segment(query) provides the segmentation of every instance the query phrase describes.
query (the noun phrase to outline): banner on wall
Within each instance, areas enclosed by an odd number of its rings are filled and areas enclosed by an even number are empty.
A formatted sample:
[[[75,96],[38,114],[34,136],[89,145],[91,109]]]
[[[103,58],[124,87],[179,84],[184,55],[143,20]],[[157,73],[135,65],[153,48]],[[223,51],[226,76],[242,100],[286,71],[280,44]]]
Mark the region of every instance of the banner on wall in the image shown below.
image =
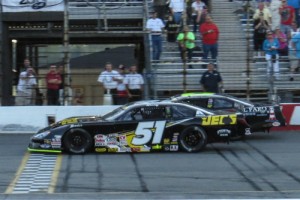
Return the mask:
[[[45,12],[54,11],[64,11],[64,1],[62,0],[2,0],[2,11],[5,12],[42,12],[47,11]]]

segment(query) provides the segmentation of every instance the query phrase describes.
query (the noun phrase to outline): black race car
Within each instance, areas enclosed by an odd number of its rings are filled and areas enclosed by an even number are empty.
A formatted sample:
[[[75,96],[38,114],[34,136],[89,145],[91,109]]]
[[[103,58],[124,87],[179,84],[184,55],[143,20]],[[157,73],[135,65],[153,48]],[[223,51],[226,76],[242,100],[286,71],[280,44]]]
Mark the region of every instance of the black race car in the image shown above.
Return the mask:
[[[239,99],[235,97],[228,95],[209,93],[200,93],[194,92],[196,93],[186,93],[179,95],[171,97],[171,102],[182,102],[197,106],[203,108],[214,110],[223,110],[231,112],[242,112],[245,116],[246,120],[251,127],[251,132],[264,131],[269,131],[271,127],[278,126],[285,126],[286,124],[285,118],[282,113],[279,105],[273,105],[255,104],[251,102]]]
[[[93,150],[97,152],[140,152],[163,151],[177,151],[182,150],[188,152],[196,152],[201,150],[205,147],[207,143],[218,142],[228,142],[231,136],[250,134],[248,125],[242,113],[229,113],[208,111],[199,107],[181,103],[174,103],[170,101],[141,101],[124,105],[101,117],[97,116],[71,117],[55,123],[39,131],[32,136],[27,150],[34,152],[58,152],[65,151],[77,154],[81,154]]]

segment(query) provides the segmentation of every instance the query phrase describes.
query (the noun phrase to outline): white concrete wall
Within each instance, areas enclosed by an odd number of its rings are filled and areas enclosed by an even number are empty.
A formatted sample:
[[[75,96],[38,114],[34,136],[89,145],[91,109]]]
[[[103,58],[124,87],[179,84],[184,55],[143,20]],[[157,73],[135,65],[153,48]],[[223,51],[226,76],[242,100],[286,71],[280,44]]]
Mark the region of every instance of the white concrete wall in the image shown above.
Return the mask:
[[[97,115],[103,115],[119,106],[9,106],[5,107],[5,106],[0,108],[0,133],[33,133],[42,128],[46,127],[48,124],[48,116],[53,116],[58,121],[68,117],[76,116]]]

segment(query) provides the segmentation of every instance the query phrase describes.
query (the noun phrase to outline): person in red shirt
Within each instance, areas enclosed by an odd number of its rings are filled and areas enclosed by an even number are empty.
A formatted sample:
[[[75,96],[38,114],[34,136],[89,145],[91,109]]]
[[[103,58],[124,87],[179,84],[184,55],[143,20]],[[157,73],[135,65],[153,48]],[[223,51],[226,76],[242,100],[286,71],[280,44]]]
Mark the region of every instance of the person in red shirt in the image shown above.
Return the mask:
[[[292,23],[295,22],[295,9],[287,4],[287,0],[281,0],[282,4],[280,8],[279,7],[280,18],[281,16],[281,21],[280,28],[283,33],[287,35],[290,34],[292,26]]]
[[[199,28],[199,32],[200,32],[202,36],[203,50],[203,56],[204,62],[208,62],[209,61],[207,60],[209,52],[211,53],[211,59],[209,62],[216,62],[216,60],[218,53],[218,44],[219,34],[219,30],[216,24],[214,23],[209,15],[207,15],[205,19],[205,21]]]
[[[57,66],[56,65],[52,65],[51,64],[50,69],[46,76],[47,92],[47,104],[50,105],[60,105],[59,102],[59,91],[60,85],[62,81],[61,76],[58,72],[57,70]]]

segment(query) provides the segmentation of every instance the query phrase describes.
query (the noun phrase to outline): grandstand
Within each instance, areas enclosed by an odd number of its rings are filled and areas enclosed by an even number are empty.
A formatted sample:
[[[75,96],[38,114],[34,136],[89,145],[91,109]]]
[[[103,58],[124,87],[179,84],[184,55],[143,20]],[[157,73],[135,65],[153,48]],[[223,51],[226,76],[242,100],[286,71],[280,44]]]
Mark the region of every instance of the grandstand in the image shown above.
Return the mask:
[[[149,35],[145,28],[145,23],[153,9],[152,0],[120,0],[116,1],[92,0],[68,0],[63,2],[62,10],[45,12],[9,12],[5,3],[10,1],[2,1],[0,23],[0,78],[0,97],[2,105],[13,105],[13,72],[14,67],[13,58],[13,45],[9,42],[13,39],[18,39],[17,58],[17,64],[22,63],[22,59],[29,54],[35,65],[46,66],[51,63],[38,63],[41,56],[37,50],[41,45],[54,44],[63,44],[62,52],[64,65],[70,70],[68,75],[73,77],[73,82],[77,82],[75,77],[83,77],[73,72],[69,46],[73,44],[115,44],[134,45],[138,64],[143,71],[146,82],[145,93],[145,99],[162,98],[175,94],[187,91],[202,91],[199,81],[202,74],[206,69],[202,67],[207,63],[202,61],[202,53],[201,48],[196,49],[192,63],[182,63],[176,43],[163,42],[163,51],[159,62],[151,61],[151,43]],[[211,16],[220,29],[219,54],[217,62],[218,69],[223,75],[225,92],[229,94],[255,101],[268,101],[280,94],[282,101],[299,101],[298,92],[300,77],[296,74],[293,82],[289,82],[289,63],[287,58],[281,58],[280,67],[281,74],[278,80],[266,75],[266,63],[263,57],[253,56],[253,31],[251,18],[243,19],[241,15],[234,12],[240,7],[239,0],[211,0]],[[101,104],[101,101],[95,101],[90,99],[98,99],[103,92],[99,90],[96,81],[93,86],[89,81],[80,80],[81,85],[90,93],[86,104]],[[80,69],[77,73],[84,73],[86,77],[95,77],[95,70],[89,71],[90,67]],[[197,34],[196,46],[201,47],[201,37]],[[193,65],[193,69],[187,68],[189,64]],[[72,82],[65,86],[72,87]]]

